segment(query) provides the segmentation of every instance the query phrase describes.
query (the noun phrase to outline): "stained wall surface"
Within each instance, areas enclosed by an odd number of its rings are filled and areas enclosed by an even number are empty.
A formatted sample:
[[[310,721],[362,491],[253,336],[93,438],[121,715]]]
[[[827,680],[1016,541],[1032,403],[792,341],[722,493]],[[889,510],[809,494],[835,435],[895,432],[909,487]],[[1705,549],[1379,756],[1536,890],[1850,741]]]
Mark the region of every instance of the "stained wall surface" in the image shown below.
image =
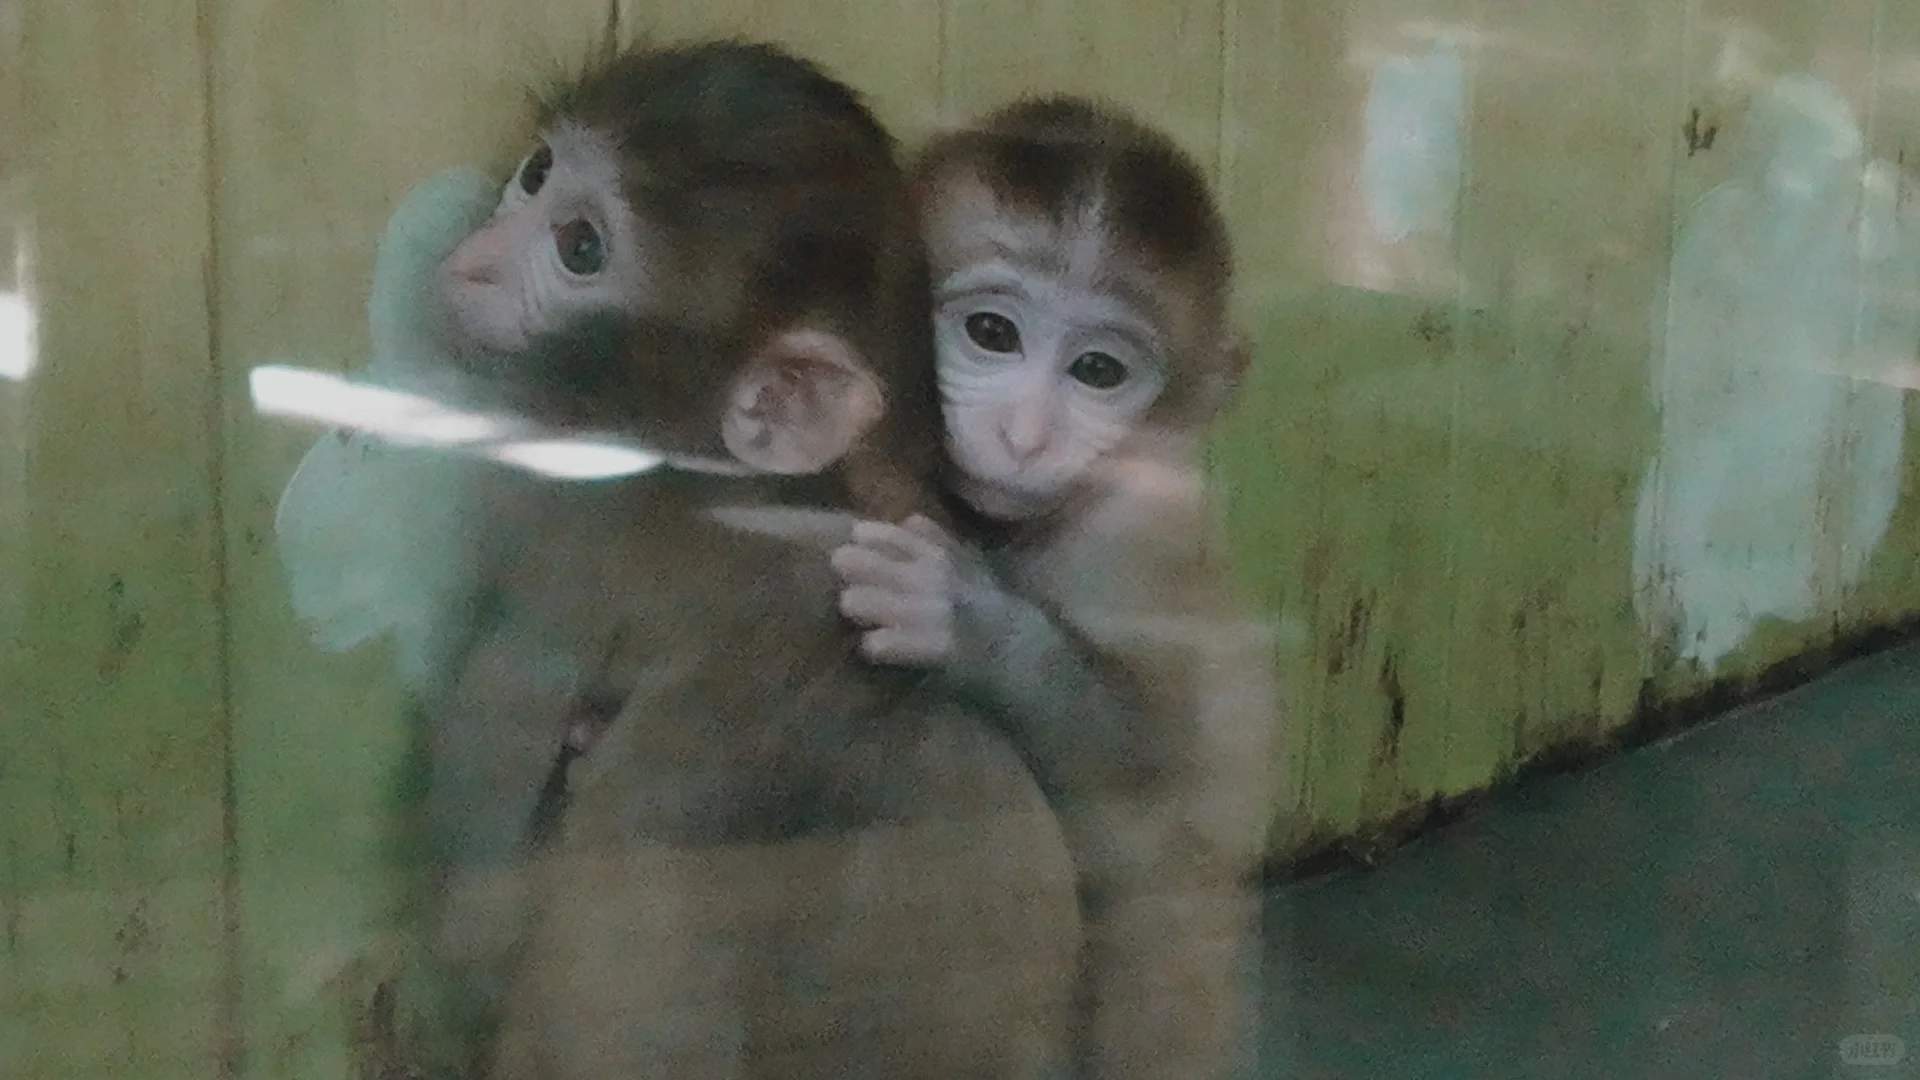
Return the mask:
[[[376,237],[400,193],[435,169],[466,161],[504,170],[525,138],[522,90],[607,28],[672,37],[731,31],[792,43],[861,87],[908,142],[1029,89],[1099,92],[1169,128],[1214,174],[1240,248],[1239,318],[1255,346],[1255,368],[1211,452],[1241,583],[1278,629],[1274,663],[1286,686],[1286,803],[1275,808],[1276,853],[1357,833],[1444,797],[1480,789],[1547,750],[1603,741],[1642,712],[1848,634],[1920,613],[1920,539],[1903,428],[1920,374],[1920,248],[1905,141],[1920,134],[1920,8],[1892,0],[1568,0],[1520,5],[1471,0],[704,0],[700,3],[300,0],[0,0],[0,1025],[0,1074],[22,1077],[347,1076],[357,1053],[348,1039],[406,892],[389,835],[408,742],[384,652],[317,653],[293,624],[271,530],[276,497],[314,432],[255,413],[246,377],[263,363],[351,369],[367,351],[364,305]]]

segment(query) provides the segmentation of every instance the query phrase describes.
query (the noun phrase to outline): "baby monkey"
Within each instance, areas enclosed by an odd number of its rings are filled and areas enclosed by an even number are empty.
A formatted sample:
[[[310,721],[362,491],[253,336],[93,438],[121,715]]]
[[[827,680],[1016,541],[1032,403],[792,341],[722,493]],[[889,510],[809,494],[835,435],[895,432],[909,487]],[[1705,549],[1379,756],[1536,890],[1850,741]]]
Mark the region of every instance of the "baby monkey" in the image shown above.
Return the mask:
[[[915,169],[915,195],[932,270],[937,371],[955,516],[983,555],[970,555],[925,518],[857,525],[853,541],[835,551],[843,614],[865,630],[860,648],[875,663],[937,669],[957,691],[986,706],[1026,757],[1062,824],[1075,860],[1087,938],[1081,967],[1080,1060],[1088,1076],[1194,1078],[1227,1075],[1242,1056],[1249,1011],[1239,966],[1256,940],[1251,878],[1261,852],[1274,704],[1264,637],[1233,611],[1204,495],[1200,457],[1205,428],[1227,401],[1245,366],[1246,350],[1226,325],[1232,261],[1227,233],[1199,168],[1169,140],[1116,109],[1058,96],[1014,104],[928,146]]]
[[[454,1049],[495,1079],[1039,1077],[1060,1057],[1079,926],[1068,851],[1026,763],[977,710],[908,673],[860,662],[826,555],[860,519],[937,512],[938,419],[925,263],[906,178],[888,137],[852,90],[806,62],[767,45],[717,42],[612,52],[552,95],[535,145],[491,212],[445,248],[436,293],[469,392],[545,432],[647,449],[667,464],[656,473],[589,484],[489,475],[475,515],[481,595],[464,609],[463,637],[425,691],[426,819],[435,865],[426,939],[475,1039]],[[787,525],[824,521],[827,539],[794,539]]]

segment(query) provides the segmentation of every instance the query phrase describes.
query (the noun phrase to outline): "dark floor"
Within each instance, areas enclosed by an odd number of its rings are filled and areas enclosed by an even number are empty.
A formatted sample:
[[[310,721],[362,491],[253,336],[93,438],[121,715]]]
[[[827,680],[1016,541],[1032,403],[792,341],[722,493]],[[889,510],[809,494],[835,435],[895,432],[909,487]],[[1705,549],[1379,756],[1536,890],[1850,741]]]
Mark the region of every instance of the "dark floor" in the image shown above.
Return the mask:
[[[1376,869],[1342,873],[1277,890],[1268,907],[1270,1020],[1263,1050],[1263,1076],[1394,1078],[1614,1077],[1620,1078],[1920,1077],[1920,646],[1908,646],[1848,665],[1816,683],[1584,772],[1535,780],[1402,850]]]

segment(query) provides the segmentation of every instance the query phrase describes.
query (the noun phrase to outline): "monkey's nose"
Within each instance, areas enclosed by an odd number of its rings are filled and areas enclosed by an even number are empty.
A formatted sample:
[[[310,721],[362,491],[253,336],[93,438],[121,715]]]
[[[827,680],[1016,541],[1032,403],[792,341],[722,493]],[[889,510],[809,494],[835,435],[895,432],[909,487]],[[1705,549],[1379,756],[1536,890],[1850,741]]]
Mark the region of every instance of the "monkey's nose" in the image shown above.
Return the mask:
[[[499,222],[484,226],[461,242],[443,263],[443,271],[451,279],[464,283],[487,285],[499,285],[503,278],[503,270],[512,252],[512,236]]]
[[[490,261],[468,258],[461,258],[462,251],[457,251],[443,264],[443,271],[451,280],[465,284],[494,285],[499,283],[498,267]]]
[[[1001,440],[1004,448],[1016,464],[1025,465],[1039,455],[1046,445],[1046,433],[1043,425],[1024,424],[1016,420],[1001,427]]]

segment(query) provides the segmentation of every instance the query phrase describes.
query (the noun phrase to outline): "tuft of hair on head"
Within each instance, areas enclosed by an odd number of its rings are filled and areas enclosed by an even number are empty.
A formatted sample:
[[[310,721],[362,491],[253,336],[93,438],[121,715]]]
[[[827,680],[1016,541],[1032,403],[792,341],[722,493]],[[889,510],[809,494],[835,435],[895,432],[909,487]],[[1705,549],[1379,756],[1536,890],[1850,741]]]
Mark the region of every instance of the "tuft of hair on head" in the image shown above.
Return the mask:
[[[806,316],[837,321],[836,331],[858,332],[852,315],[878,299],[870,293],[896,268],[875,261],[914,233],[894,142],[853,90],[811,63],[770,44],[729,39],[660,47],[632,46],[603,57],[589,70],[543,100],[542,127],[575,122],[609,137],[632,164],[624,193],[649,224],[696,239],[723,238],[749,259],[759,315],[774,321]]]
[[[611,122],[635,132],[659,124],[677,130],[720,122],[738,126],[778,128],[779,119],[837,125],[846,133],[892,151],[894,141],[868,110],[859,93],[812,62],[771,43],[739,38],[720,38],[671,43],[639,41],[623,46],[611,38],[596,42],[580,70],[563,73],[535,92],[538,120],[543,127],[566,117]],[[638,108],[621,126],[620,114],[628,105]]]
[[[539,127],[545,128],[557,117],[565,114],[570,100],[592,73],[602,70],[615,61],[626,48],[644,47],[639,41],[624,47],[615,22],[610,18],[608,24],[591,37],[579,55],[571,58],[551,57],[542,65],[544,72],[525,89],[525,102]]]
[[[1210,416],[1231,393],[1247,357],[1236,336],[1226,331],[1233,274],[1231,237],[1202,167],[1170,137],[1112,102],[1072,95],[1049,95],[1021,99],[994,111],[970,127],[935,138],[922,152],[911,171],[915,203],[925,208],[957,182],[979,183],[998,205],[1016,214],[1031,215],[1060,227],[1094,209],[1120,248],[1181,291],[1201,324],[1219,329],[1221,341],[1203,343],[1215,356],[1199,358],[1202,378],[1175,381],[1154,407],[1156,414],[1172,417]]]
[[[1224,312],[1232,276],[1232,242],[1203,170],[1172,138],[1111,101],[1061,94],[1024,98],[992,112],[971,128],[935,141],[919,160],[914,174],[919,182],[938,180],[955,167],[968,168],[1001,202],[1055,219],[1099,203],[1121,240],[1165,271],[1194,278],[1202,306]]]

